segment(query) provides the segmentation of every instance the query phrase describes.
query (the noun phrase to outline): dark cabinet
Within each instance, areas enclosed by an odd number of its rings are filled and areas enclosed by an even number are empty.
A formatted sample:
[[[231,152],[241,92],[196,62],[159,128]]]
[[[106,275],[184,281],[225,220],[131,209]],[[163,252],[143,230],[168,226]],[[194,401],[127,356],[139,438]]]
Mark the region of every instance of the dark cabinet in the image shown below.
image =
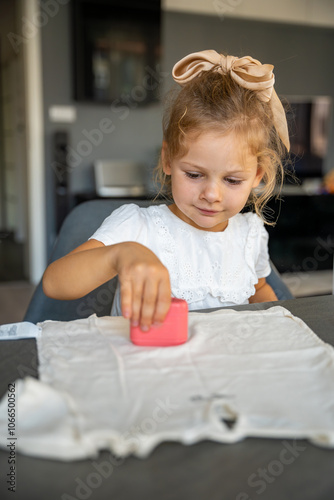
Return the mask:
[[[273,219],[278,218],[275,227],[266,226],[270,236],[269,243],[270,256],[280,272],[308,272],[331,269],[333,268],[334,237],[334,195],[324,194],[315,195],[294,195],[284,196],[282,201],[271,200],[269,206],[274,212]]]

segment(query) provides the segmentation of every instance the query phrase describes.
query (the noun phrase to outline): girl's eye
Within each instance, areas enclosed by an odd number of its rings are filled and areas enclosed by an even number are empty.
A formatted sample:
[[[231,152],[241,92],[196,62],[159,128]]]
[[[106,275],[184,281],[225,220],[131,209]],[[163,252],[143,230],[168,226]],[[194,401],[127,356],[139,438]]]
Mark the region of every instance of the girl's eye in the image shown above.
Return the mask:
[[[225,181],[230,184],[233,185],[237,185],[241,184],[242,180],[238,179],[230,178],[225,178]]]
[[[185,172],[186,176],[191,179],[197,179],[201,177],[201,174],[199,173],[189,172]]]

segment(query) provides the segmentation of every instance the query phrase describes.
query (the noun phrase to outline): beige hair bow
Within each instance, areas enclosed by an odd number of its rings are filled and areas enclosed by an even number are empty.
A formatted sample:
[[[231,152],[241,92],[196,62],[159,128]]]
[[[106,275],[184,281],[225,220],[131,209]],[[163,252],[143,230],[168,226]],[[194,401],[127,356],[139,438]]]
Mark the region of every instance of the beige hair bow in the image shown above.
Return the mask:
[[[270,101],[270,105],[273,113],[275,127],[285,147],[289,150],[290,145],[287,122],[285,112],[281,102],[274,89],[275,78],[273,72],[274,66],[269,64],[262,64],[257,60],[249,56],[239,58],[232,56],[225,56],[213,50],[207,50],[199,52],[193,53],[185,57],[175,64],[172,74],[175,81],[181,85],[186,84],[203,71],[207,71],[215,67],[218,72],[225,74],[229,72],[233,79],[241,86],[248,89],[256,91],[260,100],[266,102]]]

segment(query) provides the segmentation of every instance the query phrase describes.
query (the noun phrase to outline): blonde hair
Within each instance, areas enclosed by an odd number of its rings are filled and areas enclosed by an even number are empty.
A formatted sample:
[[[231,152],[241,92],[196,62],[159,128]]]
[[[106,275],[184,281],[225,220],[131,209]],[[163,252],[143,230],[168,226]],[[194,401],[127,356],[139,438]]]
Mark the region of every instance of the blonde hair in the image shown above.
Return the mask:
[[[262,170],[263,176],[260,186],[252,191],[246,205],[252,207],[259,216],[268,224],[274,224],[265,219],[264,213],[265,205],[274,193],[280,192],[284,176],[283,159],[286,154],[286,150],[282,143],[274,126],[272,110],[269,102],[264,102],[259,99],[254,91],[244,88],[237,84],[229,74],[222,75],[213,69],[204,71],[177,91],[172,90],[167,97],[167,103],[163,119],[163,138],[166,144],[163,157],[161,153],[156,170],[156,181],[161,186],[157,196],[162,195],[172,201],[171,177],[163,172],[163,161],[168,163],[175,159],[182,157],[187,151],[187,138],[199,135],[204,132],[211,131],[219,132],[223,135],[233,132],[246,141],[252,154],[256,155],[258,162],[258,167]]]

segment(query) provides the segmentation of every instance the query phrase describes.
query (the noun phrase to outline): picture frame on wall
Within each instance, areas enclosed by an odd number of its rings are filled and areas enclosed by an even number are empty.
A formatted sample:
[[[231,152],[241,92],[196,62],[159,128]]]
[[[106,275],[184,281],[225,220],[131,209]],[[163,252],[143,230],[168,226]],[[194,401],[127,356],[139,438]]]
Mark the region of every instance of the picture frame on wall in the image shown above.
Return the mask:
[[[74,100],[98,103],[118,104],[125,103],[132,98],[138,106],[147,104],[159,100],[158,86],[154,75],[161,59],[161,9],[160,0],[146,0],[142,2],[136,2],[132,0],[72,0],[72,17],[71,21],[73,37]]]

